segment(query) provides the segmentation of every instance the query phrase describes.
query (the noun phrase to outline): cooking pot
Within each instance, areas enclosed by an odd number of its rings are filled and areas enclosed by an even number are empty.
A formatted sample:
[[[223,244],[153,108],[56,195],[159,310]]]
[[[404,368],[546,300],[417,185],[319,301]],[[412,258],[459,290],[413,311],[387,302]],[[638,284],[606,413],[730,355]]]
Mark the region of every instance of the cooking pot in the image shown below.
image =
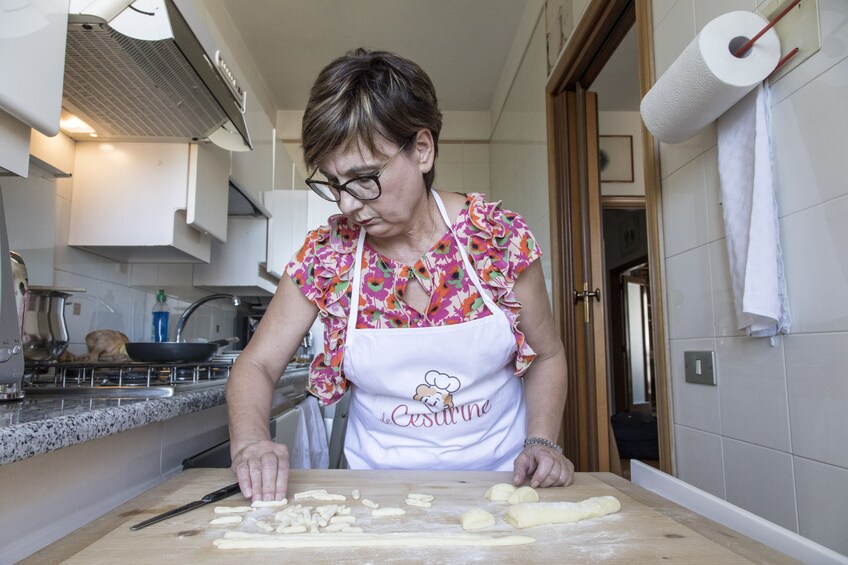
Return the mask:
[[[142,362],[181,363],[194,363],[207,361],[222,347],[239,342],[238,338],[233,337],[202,343],[168,342],[130,342],[126,344],[126,352],[132,360]]]
[[[72,296],[70,291],[48,287],[30,286],[27,290],[24,314],[22,336],[24,358],[28,361],[50,361],[54,360],[64,353],[67,348],[69,339],[68,331],[64,315],[64,309],[67,299]]]

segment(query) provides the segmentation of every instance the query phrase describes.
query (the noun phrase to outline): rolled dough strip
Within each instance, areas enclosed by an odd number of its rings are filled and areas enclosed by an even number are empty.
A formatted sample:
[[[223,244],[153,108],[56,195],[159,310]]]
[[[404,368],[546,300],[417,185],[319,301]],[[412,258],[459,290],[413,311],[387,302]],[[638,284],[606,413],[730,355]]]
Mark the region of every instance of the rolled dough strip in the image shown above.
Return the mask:
[[[431,502],[434,500],[434,496],[432,495],[416,493],[410,493],[407,495],[407,499],[418,500],[425,502]]]
[[[405,502],[408,506],[411,506],[424,508],[428,508],[432,506],[431,502],[425,501],[424,500],[408,498]]]
[[[365,498],[364,497],[361,501],[362,505],[372,509],[376,509],[379,508],[379,504],[369,499]]]
[[[263,508],[270,507],[272,508],[285,506],[288,502],[286,498],[281,499],[283,500],[277,501],[255,501],[250,505],[254,508]]]
[[[242,506],[232,507],[220,506],[214,508],[214,514],[224,514],[245,513],[251,511],[253,507],[247,506]]]
[[[353,533],[341,532],[326,536],[310,534],[282,536],[241,532],[227,532],[223,538],[213,542],[220,549],[308,548],[313,547],[381,547],[389,546],[416,547],[473,546],[477,547],[518,545],[534,543],[536,538],[515,535],[496,537],[477,534],[417,532],[401,533]]]
[[[562,502],[517,504],[510,507],[504,515],[505,521],[516,528],[524,528],[532,526],[572,522],[604,516],[619,511],[621,507],[620,503],[614,496],[593,497],[579,502]]]

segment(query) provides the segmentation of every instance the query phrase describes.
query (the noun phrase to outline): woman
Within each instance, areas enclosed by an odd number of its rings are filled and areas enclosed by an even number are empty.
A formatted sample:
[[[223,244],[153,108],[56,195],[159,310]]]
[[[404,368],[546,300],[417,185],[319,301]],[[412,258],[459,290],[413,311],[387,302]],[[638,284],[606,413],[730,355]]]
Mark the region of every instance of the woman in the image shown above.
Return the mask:
[[[359,50],[331,62],[316,79],[304,116],[302,134],[305,163],[313,172],[306,184],[319,195],[338,204],[341,214],[329,218],[329,226],[313,231],[290,264],[256,334],[235,363],[227,388],[233,465],[244,495],[255,500],[281,499],[287,493],[288,449],[268,439],[269,404],[276,381],[317,315],[325,326],[324,350],[311,364],[309,391],[325,404],[336,402],[349,387],[352,394],[344,452],[349,468],[513,470],[516,486],[528,479],[534,488],[570,484],[574,469],[556,444],[566,395],[566,368],[563,346],[556,336],[536,244],[523,219],[476,194],[464,195],[432,189],[441,119],[432,82],[418,65],[394,54]]]

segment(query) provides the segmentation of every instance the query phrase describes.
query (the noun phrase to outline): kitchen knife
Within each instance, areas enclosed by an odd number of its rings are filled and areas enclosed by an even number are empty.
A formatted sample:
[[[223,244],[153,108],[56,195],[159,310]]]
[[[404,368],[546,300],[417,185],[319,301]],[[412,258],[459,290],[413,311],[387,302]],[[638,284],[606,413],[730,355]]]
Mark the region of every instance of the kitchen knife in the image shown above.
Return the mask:
[[[141,522],[130,527],[130,530],[135,531],[177,515],[179,515],[204,505],[219,501],[240,492],[239,483],[234,483],[215,491],[207,494],[199,500],[186,504]]]

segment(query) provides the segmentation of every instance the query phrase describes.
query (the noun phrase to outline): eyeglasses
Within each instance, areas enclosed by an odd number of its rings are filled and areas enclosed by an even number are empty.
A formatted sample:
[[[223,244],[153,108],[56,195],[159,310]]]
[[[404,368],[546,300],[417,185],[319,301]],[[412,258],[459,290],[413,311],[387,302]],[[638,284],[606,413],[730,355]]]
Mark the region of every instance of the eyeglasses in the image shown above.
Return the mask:
[[[327,181],[314,180],[312,177],[317,173],[317,168],[305,182],[315,193],[326,200],[333,202],[339,202],[341,198],[341,192],[344,191],[360,201],[376,200],[381,194],[380,176],[392,162],[405,148],[406,142],[388,160],[376,173],[351,179],[342,184],[338,184]]]

